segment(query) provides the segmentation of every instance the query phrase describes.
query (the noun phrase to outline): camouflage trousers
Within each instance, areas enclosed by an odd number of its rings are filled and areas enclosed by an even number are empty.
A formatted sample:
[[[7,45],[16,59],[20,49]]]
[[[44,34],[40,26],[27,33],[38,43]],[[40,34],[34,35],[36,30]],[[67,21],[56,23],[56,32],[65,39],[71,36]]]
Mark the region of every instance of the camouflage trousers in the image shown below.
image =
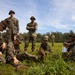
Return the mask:
[[[54,46],[54,39],[52,39],[52,46]]]
[[[25,49],[26,51],[29,45],[30,40],[32,44],[32,51],[36,50],[35,49],[36,39],[36,37],[28,37],[27,41],[25,43],[24,51]]]
[[[15,49],[12,41],[10,41],[9,43],[8,41],[6,52],[6,63],[10,63],[10,59],[11,61],[15,55]]]
[[[71,60],[75,61],[75,51],[71,51],[73,52],[71,53],[70,54],[68,57],[69,60]]]
[[[0,62],[4,64],[6,63],[6,61],[4,57],[2,56],[0,56]]]
[[[0,62],[4,64],[6,63],[6,61],[4,57],[3,56],[2,54],[0,57]],[[0,47],[0,52],[4,53],[3,52],[5,51],[1,48],[3,47]]]
[[[14,44],[15,51],[16,56],[20,51],[20,46],[16,44],[15,46]]]
[[[46,52],[43,50],[39,50],[38,52],[40,61],[42,61],[44,64],[44,62],[46,58]]]
[[[20,53],[16,55],[17,59],[21,61],[26,60],[24,59],[31,60],[32,60],[36,62],[37,60],[38,62],[38,57],[34,55],[30,54],[26,52],[22,53]]]

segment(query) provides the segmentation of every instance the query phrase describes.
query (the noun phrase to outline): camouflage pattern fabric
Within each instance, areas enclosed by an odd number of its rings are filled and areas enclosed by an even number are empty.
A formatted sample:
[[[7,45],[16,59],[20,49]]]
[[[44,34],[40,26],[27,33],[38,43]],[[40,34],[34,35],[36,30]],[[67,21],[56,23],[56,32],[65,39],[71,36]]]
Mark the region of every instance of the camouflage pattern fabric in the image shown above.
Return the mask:
[[[11,58],[12,60],[15,55],[15,51],[14,47],[13,42],[10,41],[7,45],[6,58],[6,60],[7,62],[11,60]]]
[[[15,18],[11,19],[10,17],[6,19],[5,20],[8,25],[7,26],[9,29],[11,26],[12,32],[12,34],[16,35],[19,31],[19,23],[17,19]]]
[[[6,61],[4,57],[2,56],[0,56],[0,62],[4,64],[6,63]]]
[[[14,45],[15,51],[15,55],[17,55],[20,51],[20,46],[17,44]]]
[[[11,19],[10,16],[8,19],[7,17],[4,21],[8,24],[5,26],[9,28],[9,30],[7,30],[6,34],[7,32],[7,47],[6,56],[6,60],[7,62],[11,60],[12,60],[12,59],[15,55],[15,50],[13,42],[14,41],[14,37],[19,31],[19,27],[18,20],[15,18]]]
[[[3,39],[1,33],[0,36],[0,52],[3,53],[5,51],[2,49]],[[0,56],[0,62],[4,64],[6,63],[6,61],[4,57],[2,56],[4,55]]]
[[[28,38],[26,42],[25,43],[25,49],[26,51],[29,44],[30,40],[32,43],[32,51],[34,51],[36,42],[36,37],[37,37],[36,33],[37,27],[38,26],[36,22],[35,21],[32,25],[32,23],[28,23],[26,28],[29,32],[28,33]]]
[[[44,42],[46,43],[41,43],[39,50],[39,52],[38,52],[40,56],[41,61],[44,62],[45,60],[46,55],[52,53],[50,46],[48,42]]]
[[[75,62],[75,46],[73,46],[71,47],[69,53],[71,50],[71,52],[68,56],[67,58],[70,60],[74,60]]]
[[[51,52],[51,50],[50,46],[48,42],[44,42],[46,43],[41,43],[40,50],[41,48],[45,51],[47,51]]]
[[[73,34],[69,36],[70,38],[70,40],[66,42],[63,43],[63,44],[67,49],[67,59],[71,60],[75,60],[75,35]],[[66,45],[71,44],[68,46]]]
[[[17,59],[21,61],[25,60],[25,59],[29,60],[38,61],[38,57],[34,55],[30,54],[26,52],[22,53],[20,53],[16,55]]]

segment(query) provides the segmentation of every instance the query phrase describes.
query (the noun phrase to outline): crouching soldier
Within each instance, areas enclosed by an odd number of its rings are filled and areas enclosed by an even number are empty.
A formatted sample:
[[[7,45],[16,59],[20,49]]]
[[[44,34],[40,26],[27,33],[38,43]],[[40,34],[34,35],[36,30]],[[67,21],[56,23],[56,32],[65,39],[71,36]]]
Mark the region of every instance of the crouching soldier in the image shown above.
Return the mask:
[[[36,61],[38,61],[38,57],[34,55],[30,54],[26,52],[22,53],[21,52],[19,53],[16,51],[20,51],[20,48],[17,49],[19,50],[15,49],[15,53],[18,60],[22,61],[26,59]],[[17,35],[14,41],[14,45],[18,45],[22,43],[22,37],[21,37]]]
[[[42,62],[44,62],[46,55],[52,53],[50,46],[48,42],[48,38],[50,38],[48,36],[44,36],[42,39],[42,42],[39,49],[39,54],[41,57]]]
[[[6,61],[4,57],[3,58],[3,53],[6,47],[6,44],[4,43],[2,38],[0,34],[0,62],[4,64],[6,63]]]
[[[68,36],[70,37],[69,41],[65,42],[64,41],[64,45],[67,49],[66,58],[70,60],[75,60],[75,34],[72,34]]]

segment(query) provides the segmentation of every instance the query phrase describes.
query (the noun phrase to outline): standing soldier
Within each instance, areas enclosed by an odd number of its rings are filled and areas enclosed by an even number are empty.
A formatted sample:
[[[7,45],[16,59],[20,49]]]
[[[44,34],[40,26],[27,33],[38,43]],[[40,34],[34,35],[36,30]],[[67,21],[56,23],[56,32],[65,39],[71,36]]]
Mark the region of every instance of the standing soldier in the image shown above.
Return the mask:
[[[18,20],[14,17],[15,12],[12,10],[11,9],[9,13],[10,17],[4,20],[6,21],[8,25],[7,25],[6,30],[9,31],[10,26],[9,25],[11,25],[12,35],[12,40],[13,42],[16,37],[16,35],[19,35],[19,24]],[[14,44],[15,49],[17,47],[18,48],[20,47],[15,45]]]
[[[52,46],[54,46],[55,37],[52,33]]]
[[[19,60],[16,58],[15,54],[15,50],[13,42],[14,41],[14,37],[19,34],[19,27],[18,20],[15,18],[14,17],[15,12],[12,10],[11,9],[9,13],[10,17],[8,18],[7,18],[4,20],[7,25],[6,26],[7,40],[7,45],[6,58],[6,62],[8,63],[12,63],[13,60],[14,64],[14,65],[18,65],[19,64]]]
[[[26,51],[30,41],[32,42],[32,50],[33,52],[35,48],[36,38],[37,34],[36,36],[37,25],[38,26],[36,22],[33,21],[36,20],[34,16],[31,16],[30,20],[32,21],[26,25],[28,26],[25,28],[29,31],[28,34],[28,38],[26,42],[25,43],[25,48],[24,46],[25,51]]]
[[[44,62],[46,55],[47,54],[52,53],[50,46],[48,42],[49,37],[48,36],[44,36],[42,39],[42,42],[39,49],[39,55],[41,55],[41,59],[43,63]]]

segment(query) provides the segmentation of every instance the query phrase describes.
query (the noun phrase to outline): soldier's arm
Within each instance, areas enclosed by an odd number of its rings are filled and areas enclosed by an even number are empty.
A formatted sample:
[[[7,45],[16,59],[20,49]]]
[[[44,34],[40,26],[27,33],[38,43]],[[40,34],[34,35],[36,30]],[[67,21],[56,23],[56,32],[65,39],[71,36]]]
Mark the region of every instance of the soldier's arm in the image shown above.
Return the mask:
[[[5,24],[4,24],[6,28],[6,30],[9,30],[10,27],[9,22],[9,18],[7,18],[4,20]]]
[[[35,25],[34,25],[30,27],[29,26],[28,24],[26,28],[28,30],[36,30],[38,26],[36,22]]]
[[[71,44],[71,40],[67,40],[69,41],[63,43],[63,44],[66,48],[70,46]]]
[[[51,48],[48,42],[47,45],[47,50],[45,51],[51,52]]]
[[[67,57],[73,52],[71,51],[70,50],[67,54]]]
[[[67,47],[75,45],[75,41],[73,42],[64,44],[67,46],[65,47]]]
[[[30,30],[29,24],[27,24],[26,29],[29,30]]]
[[[2,52],[0,52],[0,56],[2,56]]]
[[[3,28],[5,31],[7,24],[6,20],[2,20],[0,23],[0,24]]]
[[[31,27],[27,25],[26,29],[29,30],[34,30],[34,27]]]
[[[38,24],[36,22],[35,25],[31,27],[31,30],[37,30]]]
[[[17,33],[19,33],[19,21],[17,19]]]
[[[36,22],[35,25],[34,30],[37,30],[38,26],[38,24]]]
[[[6,47],[6,45],[3,41],[2,47],[3,51]]]
[[[75,41],[74,41],[69,44],[71,45],[75,45]]]

